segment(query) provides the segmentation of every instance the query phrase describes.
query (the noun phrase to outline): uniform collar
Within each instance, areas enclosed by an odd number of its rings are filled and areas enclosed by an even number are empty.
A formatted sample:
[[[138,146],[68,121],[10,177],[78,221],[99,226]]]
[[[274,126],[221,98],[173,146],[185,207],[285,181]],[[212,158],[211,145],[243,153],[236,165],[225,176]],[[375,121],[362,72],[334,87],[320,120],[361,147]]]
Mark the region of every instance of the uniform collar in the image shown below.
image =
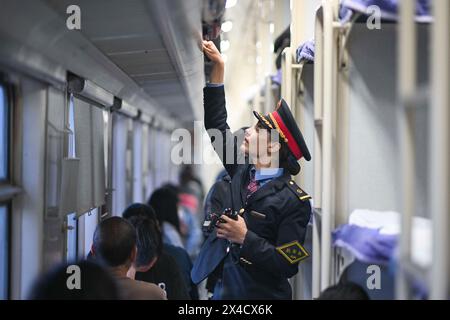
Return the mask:
[[[259,180],[260,188],[247,199],[243,198],[242,197],[243,203],[251,203],[257,201],[273,194],[280,190],[285,183],[290,180],[291,176],[288,172],[283,172],[286,170],[281,169],[278,173],[278,175],[271,175],[272,178],[268,178],[267,174],[264,175],[265,180]],[[241,196],[245,195],[245,191],[241,190]],[[255,169],[255,177],[258,170]],[[263,173],[268,173],[267,171]],[[269,173],[274,173],[273,171]]]
[[[257,181],[261,181],[265,180],[272,179],[282,176],[284,172],[284,168],[267,168],[257,169],[253,166],[252,165],[251,171],[255,173],[255,180]]]

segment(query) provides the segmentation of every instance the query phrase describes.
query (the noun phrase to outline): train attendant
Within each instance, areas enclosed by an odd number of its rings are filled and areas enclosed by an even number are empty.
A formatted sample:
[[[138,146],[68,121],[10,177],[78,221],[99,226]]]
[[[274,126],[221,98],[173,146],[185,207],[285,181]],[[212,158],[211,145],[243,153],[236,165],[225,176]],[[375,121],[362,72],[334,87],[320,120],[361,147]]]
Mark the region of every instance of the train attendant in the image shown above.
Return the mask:
[[[299,262],[309,255],[303,247],[307,226],[311,213],[310,196],[297,186],[291,176],[299,173],[300,169],[298,162],[302,157],[309,161],[311,157],[306,144],[285,100],[279,101],[274,111],[266,115],[254,112],[258,123],[245,131],[245,139],[239,148],[248,160],[244,163],[228,162],[227,151],[236,149],[234,145],[230,148],[229,143],[237,143],[231,138],[227,118],[224,87],[224,62],[213,42],[203,41],[203,52],[214,63],[209,84],[204,89],[205,128],[219,130],[223,136],[223,153],[218,152],[224,166],[231,178],[229,206],[239,214],[236,221],[224,214],[205,243],[191,273],[194,282],[198,282],[212,274],[219,274],[214,290],[213,299],[292,299],[292,292],[288,279],[297,274]],[[276,139],[269,139],[272,134],[278,135]],[[264,146],[259,141],[269,141]]]

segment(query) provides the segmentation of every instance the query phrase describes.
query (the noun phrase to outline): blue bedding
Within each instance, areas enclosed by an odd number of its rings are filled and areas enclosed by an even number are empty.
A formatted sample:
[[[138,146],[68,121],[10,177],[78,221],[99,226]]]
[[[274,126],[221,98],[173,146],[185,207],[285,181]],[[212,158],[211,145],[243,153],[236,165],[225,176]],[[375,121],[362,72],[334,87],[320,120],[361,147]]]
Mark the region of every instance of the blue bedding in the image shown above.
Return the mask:
[[[333,241],[333,245],[345,248],[348,250],[359,260],[366,263],[373,264],[389,265],[390,260],[393,258],[394,252],[397,245],[398,237],[397,235],[393,235],[381,234],[379,229],[369,228],[351,224],[343,224],[332,233]]]
[[[315,45],[314,40],[309,40],[311,41],[307,41],[300,46],[296,49],[296,59],[297,63],[301,62],[303,60],[314,62],[314,57]]]

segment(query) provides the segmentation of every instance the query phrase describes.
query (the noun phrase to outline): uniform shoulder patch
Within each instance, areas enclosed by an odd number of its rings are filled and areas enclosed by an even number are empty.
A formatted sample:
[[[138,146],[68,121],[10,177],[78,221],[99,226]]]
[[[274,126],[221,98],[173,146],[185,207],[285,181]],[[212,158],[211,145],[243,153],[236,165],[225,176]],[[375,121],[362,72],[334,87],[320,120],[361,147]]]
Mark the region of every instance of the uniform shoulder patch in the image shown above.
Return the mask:
[[[291,190],[300,201],[305,201],[311,199],[311,196],[308,194],[297,185],[294,180],[289,180],[287,183],[288,188]]]
[[[286,260],[292,264],[296,263],[309,257],[309,254],[303,246],[302,246],[297,240],[292,242],[284,244],[280,246],[276,247],[276,249]]]

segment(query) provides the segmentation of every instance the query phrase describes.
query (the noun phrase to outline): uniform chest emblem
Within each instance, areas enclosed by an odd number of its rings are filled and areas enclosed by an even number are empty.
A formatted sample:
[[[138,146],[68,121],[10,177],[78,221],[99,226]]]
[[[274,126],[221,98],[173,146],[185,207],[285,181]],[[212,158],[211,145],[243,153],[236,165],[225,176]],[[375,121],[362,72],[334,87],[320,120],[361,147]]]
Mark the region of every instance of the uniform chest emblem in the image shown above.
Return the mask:
[[[296,263],[308,257],[309,257],[309,255],[305,248],[297,241],[294,241],[289,243],[276,247],[276,250],[287,260],[292,264]]]

